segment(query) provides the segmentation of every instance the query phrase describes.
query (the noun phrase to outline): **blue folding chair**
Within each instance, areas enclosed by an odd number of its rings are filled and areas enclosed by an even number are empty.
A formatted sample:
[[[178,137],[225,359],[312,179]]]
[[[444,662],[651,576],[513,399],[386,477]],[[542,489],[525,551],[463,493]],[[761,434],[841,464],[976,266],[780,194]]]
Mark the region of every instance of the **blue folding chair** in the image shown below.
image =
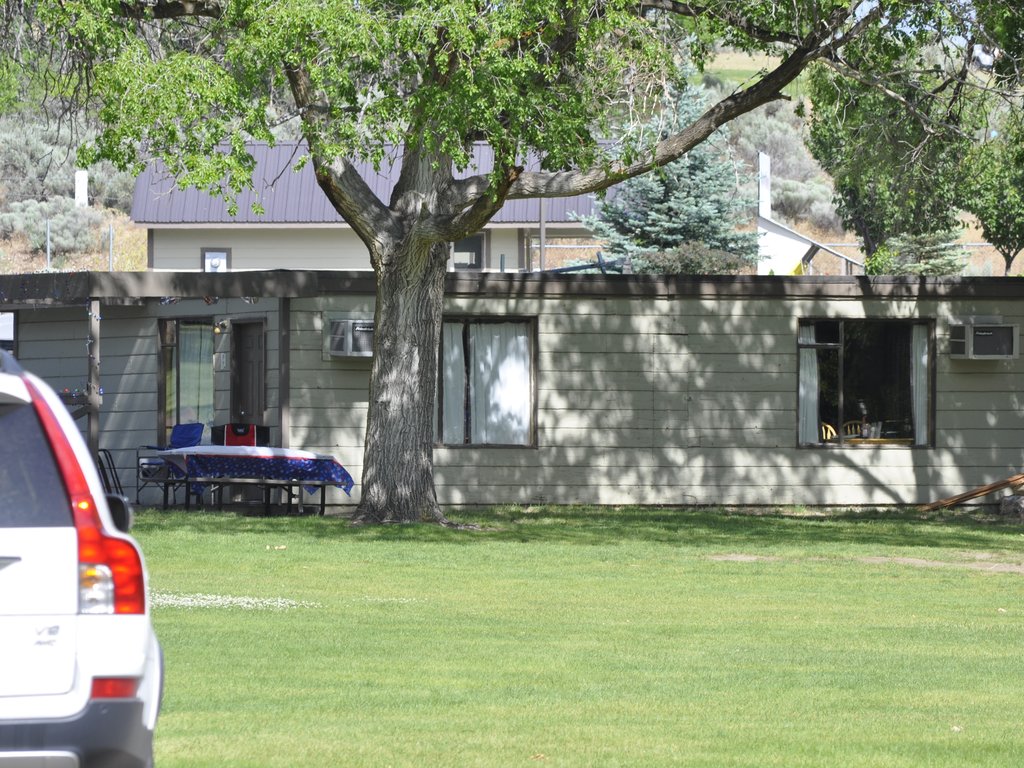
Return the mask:
[[[167,509],[169,492],[173,492],[175,503],[177,486],[184,485],[183,479],[175,476],[166,462],[154,452],[200,445],[204,428],[203,423],[184,423],[173,426],[167,446],[150,445],[140,446],[137,450],[137,481],[136,504],[139,504],[139,496],[143,488],[152,485],[161,487],[163,494],[163,507]]]

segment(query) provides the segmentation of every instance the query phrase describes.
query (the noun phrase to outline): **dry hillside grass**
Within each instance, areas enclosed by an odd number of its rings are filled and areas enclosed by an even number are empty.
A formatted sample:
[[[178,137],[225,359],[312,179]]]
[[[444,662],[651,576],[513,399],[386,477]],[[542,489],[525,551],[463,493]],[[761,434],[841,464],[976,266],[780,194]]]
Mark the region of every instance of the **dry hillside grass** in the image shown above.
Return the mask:
[[[110,269],[110,250],[108,242],[109,224],[113,224],[114,239],[113,258],[113,271],[141,271],[147,268],[146,230],[137,226],[123,213],[115,211],[104,211],[105,224],[96,232],[96,248],[88,253],[64,254],[51,254],[50,269],[57,271],[106,271]],[[16,235],[10,238],[0,238],[0,274],[21,274],[45,271],[48,265],[45,252],[34,251],[24,236]]]

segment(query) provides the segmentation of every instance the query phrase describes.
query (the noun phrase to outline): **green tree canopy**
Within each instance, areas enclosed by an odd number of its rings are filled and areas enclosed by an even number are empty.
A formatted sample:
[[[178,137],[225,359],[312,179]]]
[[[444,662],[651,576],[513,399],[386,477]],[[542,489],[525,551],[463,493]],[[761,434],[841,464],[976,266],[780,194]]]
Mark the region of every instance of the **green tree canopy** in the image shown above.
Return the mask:
[[[321,189],[367,247],[377,283],[375,338],[359,516],[366,521],[442,519],[433,486],[433,421],[443,288],[450,243],[477,231],[510,199],[594,193],[679,159],[731,120],[777,98],[813,62],[881,87],[897,77],[903,51],[922,47],[925,38],[955,42],[979,38],[979,17],[958,0],[895,0],[862,4],[839,0],[709,0],[699,5],[673,0],[328,0],[10,0],[4,20],[32,18],[22,29],[38,44],[56,46],[64,80],[57,92],[70,103],[97,103],[105,129],[83,156],[105,157],[129,168],[159,156],[183,183],[230,194],[250,183],[249,139],[272,140],[274,122],[289,114],[299,121]],[[772,64],[673,132],[602,151],[601,138],[615,138],[622,124],[642,124],[673,79],[680,59],[701,64],[718,42],[772,55]],[[354,169],[353,158],[381,159],[388,151],[400,155],[401,173],[386,199],[378,198]],[[965,89],[932,89],[913,114],[959,109]],[[472,141],[485,141],[494,149],[496,164],[485,174],[468,167]],[[973,53],[962,46],[943,49],[967,62]],[[954,82],[968,84],[957,67],[949,68]],[[539,167],[526,166],[527,156],[539,157]]]
[[[1024,248],[1024,121],[1019,112],[1012,112],[995,135],[982,143],[969,154],[965,170],[965,182],[964,207],[977,217],[986,238],[998,251],[1005,261],[1005,274],[1009,275],[1014,259]]]
[[[808,143],[813,154],[834,179],[836,208],[844,224],[858,234],[869,257],[891,237],[901,235],[913,236],[950,231],[958,226],[961,162],[982,119],[980,109],[962,101],[953,107],[933,96],[942,89],[947,75],[935,51],[922,49],[916,39],[897,60],[901,72],[884,90],[869,82],[851,79],[823,67],[815,67],[808,83],[813,107]]]

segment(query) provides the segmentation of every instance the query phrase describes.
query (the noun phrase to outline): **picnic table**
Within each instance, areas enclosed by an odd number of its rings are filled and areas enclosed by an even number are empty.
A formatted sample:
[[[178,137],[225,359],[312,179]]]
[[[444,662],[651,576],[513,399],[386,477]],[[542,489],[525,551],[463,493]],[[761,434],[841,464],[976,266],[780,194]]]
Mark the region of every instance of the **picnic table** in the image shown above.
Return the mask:
[[[328,486],[340,487],[349,496],[355,483],[350,475],[334,456],[298,449],[255,446],[201,445],[160,451],[157,455],[165,460],[173,473],[184,480],[187,486],[186,509],[190,508],[190,499],[193,494],[198,495],[208,489],[216,496],[218,508],[222,508],[224,485],[252,485],[263,489],[265,510],[269,515],[271,491],[275,488],[283,489],[287,497],[287,511],[291,513],[293,498],[304,489],[308,494],[320,493],[319,514],[325,514],[325,491]]]

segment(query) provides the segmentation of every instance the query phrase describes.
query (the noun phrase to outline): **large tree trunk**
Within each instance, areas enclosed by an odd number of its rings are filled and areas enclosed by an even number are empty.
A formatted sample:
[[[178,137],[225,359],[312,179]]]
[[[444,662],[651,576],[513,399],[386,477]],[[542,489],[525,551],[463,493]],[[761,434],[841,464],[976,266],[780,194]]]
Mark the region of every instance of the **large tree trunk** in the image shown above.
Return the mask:
[[[433,450],[437,361],[448,250],[447,243],[429,244],[410,242],[410,238],[398,244],[395,251],[375,261],[376,282],[375,349],[372,366],[361,495],[355,522],[372,523],[429,521],[446,522],[437,501],[433,480]]]

